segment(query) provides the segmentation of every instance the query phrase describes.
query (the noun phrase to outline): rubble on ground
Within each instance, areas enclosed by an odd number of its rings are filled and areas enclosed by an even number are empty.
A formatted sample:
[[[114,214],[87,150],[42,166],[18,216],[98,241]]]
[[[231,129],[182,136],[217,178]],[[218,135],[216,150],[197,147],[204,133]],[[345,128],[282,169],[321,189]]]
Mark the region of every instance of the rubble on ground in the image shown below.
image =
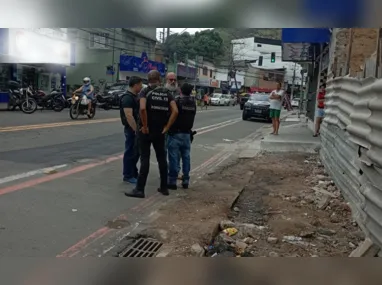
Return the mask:
[[[248,186],[243,192],[229,215],[230,220],[225,220],[220,223],[220,231],[213,241],[205,246],[206,256],[211,257],[230,256],[235,257],[313,257],[348,256],[364,239],[364,235],[352,218],[350,206],[343,198],[340,192],[325,171],[317,155],[313,155],[307,158],[300,154],[290,155],[278,155],[266,154],[257,165],[264,171],[254,170],[255,174]],[[272,167],[272,162],[277,164]]]

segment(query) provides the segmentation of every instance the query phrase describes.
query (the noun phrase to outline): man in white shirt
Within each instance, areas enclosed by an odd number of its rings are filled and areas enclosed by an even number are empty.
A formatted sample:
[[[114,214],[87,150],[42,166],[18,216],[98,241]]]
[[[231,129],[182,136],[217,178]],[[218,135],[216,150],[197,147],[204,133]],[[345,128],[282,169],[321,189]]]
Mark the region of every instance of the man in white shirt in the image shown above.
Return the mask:
[[[272,120],[273,129],[273,133],[271,134],[278,135],[279,128],[280,124],[280,117],[282,106],[282,101],[284,96],[284,92],[281,88],[281,83],[279,82],[278,81],[276,90],[272,91],[270,95],[270,117]]]

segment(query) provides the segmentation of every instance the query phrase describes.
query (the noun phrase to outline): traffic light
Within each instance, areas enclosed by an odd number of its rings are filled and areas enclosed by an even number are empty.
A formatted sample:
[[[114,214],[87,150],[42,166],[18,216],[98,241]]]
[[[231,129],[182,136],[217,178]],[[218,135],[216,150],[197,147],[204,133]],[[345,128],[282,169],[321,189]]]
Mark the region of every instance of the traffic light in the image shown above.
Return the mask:
[[[262,66],[263,60],[263,56],[259,56],[258,62],[258,66]]]
[[[276,56],[275,52],[272,52],[271,55],[271,63],[275,63]]]

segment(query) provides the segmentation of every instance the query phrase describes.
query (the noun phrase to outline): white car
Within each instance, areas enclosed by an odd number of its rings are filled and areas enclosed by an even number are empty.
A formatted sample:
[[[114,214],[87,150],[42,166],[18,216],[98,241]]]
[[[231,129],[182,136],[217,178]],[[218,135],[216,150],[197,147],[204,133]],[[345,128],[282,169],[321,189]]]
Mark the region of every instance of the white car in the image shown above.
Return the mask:
[[[224,94],[223,96],[225,100],[225,104],[223,105],[230,106],[232,106],[230,105],[234,106],[236,105],[236,101],[233,97],[232,95]]]
[[[213,95],[211,99],[211,105],[214,106],[224,106],[225,104],[225,97],[224,99],[223,94],[216,93],[214,94]]]
[[[294,107],[299,107],[299,98],[294,98],[291,102],[291,106]]]
[[[235,101],[232,97],[231,95],[226,94],[214,93],[211,99],[211,105],[216,106],[226,106],[235,105]]]

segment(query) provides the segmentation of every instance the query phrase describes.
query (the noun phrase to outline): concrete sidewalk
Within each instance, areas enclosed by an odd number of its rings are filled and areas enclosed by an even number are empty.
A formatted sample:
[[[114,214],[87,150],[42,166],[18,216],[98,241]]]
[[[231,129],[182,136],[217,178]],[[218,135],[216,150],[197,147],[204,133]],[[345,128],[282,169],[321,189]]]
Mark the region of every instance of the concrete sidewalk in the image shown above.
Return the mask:
[[[317,152],[319,150],[321,143],[319,137],[313,137],[313,133],[306,122],[302,117],[301,119],[295,114],[288,114],[284,119],[281,124],[279,134],[278,136],[272,135],[270,134],[265,136],[261,142],[260,147],[262,151],[277,152],[290,152],[313,153]]]

